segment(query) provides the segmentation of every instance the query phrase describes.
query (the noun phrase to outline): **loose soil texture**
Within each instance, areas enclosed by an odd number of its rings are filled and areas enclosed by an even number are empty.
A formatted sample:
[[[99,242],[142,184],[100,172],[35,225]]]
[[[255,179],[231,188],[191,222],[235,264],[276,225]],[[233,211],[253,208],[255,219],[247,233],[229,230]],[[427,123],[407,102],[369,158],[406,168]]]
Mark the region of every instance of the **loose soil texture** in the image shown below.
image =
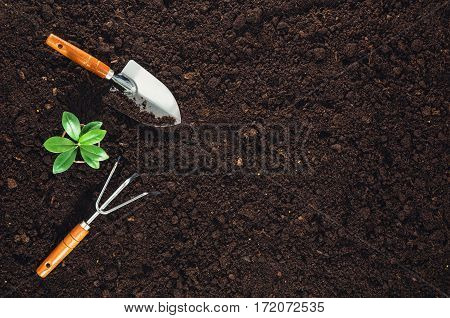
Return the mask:
[[[86,1],[48,0],[40,1],[6,0],[0,1],[0,64],[2,80],[0,91],[1,158],[0,197],[0,296],[7,297],[257,297],[446,297],[449,292],[449,198],[448,194],[449,28],[449,1],[375,0],[263,0],[239,1],[124,0]],[[305,152],[309,168],[299,173],[275,174],[237,173],[177,175],[144,173],[118,201],[145,190],[158,192],[131,206],[96,220],[90,234],[62,264],[43,281],[33,271],[70,229],[92,213],[96,197],[114,161],[104,162],[98,172],[78,163],[61,175],[50,174],[54,157],[41,146],[48,137],[61,134],[61,113],[67,109],[84,121],[100,120],[108,132],[102,146],[112,158],[122,155],[123,161],[110,189],[138,169],[138,134],[145,128],[108,105],[109,83],[85,71],[43,44],[50,33],[56,33],[119,70],[133,58],[169,87],[180,105],[183,123],[194,128],[205,123],[255,124],[263,127],[276,123],[310,126],[305,144],[292,152]],[[229,158],[241,166],[243,158]],[[207,147],[220,149],[220,143]]]

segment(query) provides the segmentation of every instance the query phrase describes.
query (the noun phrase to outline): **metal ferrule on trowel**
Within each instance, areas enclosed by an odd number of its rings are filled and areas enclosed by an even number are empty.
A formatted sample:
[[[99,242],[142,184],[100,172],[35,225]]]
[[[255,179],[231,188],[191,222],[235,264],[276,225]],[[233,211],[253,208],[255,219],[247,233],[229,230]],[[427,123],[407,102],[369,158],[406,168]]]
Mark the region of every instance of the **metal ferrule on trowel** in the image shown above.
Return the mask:
[[[137,111],[145,111],[155,116],[155,118],[160,118],[168,116],[174,118],[174,125],[181,123],[181,114],[177,103],[174,97],[168,88],[155,77],[133,60],[129,61],[121,72],[117,74],[107,65],[94,57],[73,45],[52,34],[46,39],[46,44],[84,68],[90,71],[98,76],[112,81],[116,87],[130,99],[136,103],[138,107]],[[166,124],[159,126],[168,126]]]
[[[136,85],[133,80],[132,80],[124,75],[120,74],[114,74],[114,71],[111,69],[105,77],[105,79],[112,80],[115,85],[113,86],[119,89],[123,94],[130,98],[134,97],[137,91],[137,89]]]

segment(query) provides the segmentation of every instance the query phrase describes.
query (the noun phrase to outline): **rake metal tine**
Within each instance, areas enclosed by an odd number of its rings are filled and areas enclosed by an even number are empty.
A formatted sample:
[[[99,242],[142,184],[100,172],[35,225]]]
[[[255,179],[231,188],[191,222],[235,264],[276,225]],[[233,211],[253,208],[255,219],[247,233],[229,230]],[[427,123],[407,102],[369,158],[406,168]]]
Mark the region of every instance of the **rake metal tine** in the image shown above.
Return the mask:
[[[124,181],[102,205],[99,210],[102,215],[103,210],[118,196],[130,182],[139,176],[139,174],[135,173],[133,175]]]
[[[118,209],[119,209],[141,198],[149,194],[147,193],[149,192],[145,192],[129,200],[114,207],[109,210],[105,211],[101,211],[100,213],[106,215],[111,213]]]
[[[149,194],[148,192],[145,192],[108,210],[104,211],[107,207],[133,180],[139,176],[139,174],[135,173],[124,181],[109,197],[100,207],[100,201],[111,179],[113,174],[116,169],[119,162],[120,157],[114,165],[105,183],[95,204],[96,210],[92,216],[88,220],[85,225],[89,226],[96,218],[99,214],[105,215],[109,214],[137,200]],[[160,192],[155,191],[151,194],[157,194]]]
[[[109,183],[111,178],[115,171],[120,160],[120,157],[119,157],[113,167],[102,189],[96,201],[95,206],[97,211],[101,209],[99,207],[100,201]]]

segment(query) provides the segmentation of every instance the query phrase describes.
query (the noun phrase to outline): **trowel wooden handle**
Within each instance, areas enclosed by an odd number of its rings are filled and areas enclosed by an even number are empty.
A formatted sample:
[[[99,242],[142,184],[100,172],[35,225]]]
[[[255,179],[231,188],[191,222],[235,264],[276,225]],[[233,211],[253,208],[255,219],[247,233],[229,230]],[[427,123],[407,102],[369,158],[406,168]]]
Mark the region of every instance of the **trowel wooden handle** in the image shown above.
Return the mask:
[[[87,227],[84,222],[79,224],[69,232],[69,233],[56,247],[41,264],[36,271],[40,277],[44,278],[65,258],[79,243],[89,232],[84,228]]]
[[[56,35],[50,34],[46,41],[46,44],[73,61],[88,70],[102,78],[106,78],[110,71],[110,67],[86,52],[69,43],[58,37]]]

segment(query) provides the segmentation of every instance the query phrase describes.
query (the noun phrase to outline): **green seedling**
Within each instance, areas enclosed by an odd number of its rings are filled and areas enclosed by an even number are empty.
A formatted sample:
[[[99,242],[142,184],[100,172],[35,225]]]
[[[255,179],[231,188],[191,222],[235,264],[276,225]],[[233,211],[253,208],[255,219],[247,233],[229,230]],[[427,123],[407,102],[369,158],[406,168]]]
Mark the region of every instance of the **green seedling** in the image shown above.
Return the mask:
[[[58,136],[51,137],[44,142],[43,146],[50,152],[59,154],[56,158],[53,165],[53,174],[61,173],[69,169],[75,161],[79,149],[84,162],[94,169],[99,169],[101,161],[107,160],[109,157],[103,149],[95,144],[99,144],[106,134],[106,130],[101,130],[102,122],[97,121],[91,122],[83,126],[80,123],[78,118],[73,114],[69,112],[64,112],[62,116],[62,125],[66,133],[71,139]]]

